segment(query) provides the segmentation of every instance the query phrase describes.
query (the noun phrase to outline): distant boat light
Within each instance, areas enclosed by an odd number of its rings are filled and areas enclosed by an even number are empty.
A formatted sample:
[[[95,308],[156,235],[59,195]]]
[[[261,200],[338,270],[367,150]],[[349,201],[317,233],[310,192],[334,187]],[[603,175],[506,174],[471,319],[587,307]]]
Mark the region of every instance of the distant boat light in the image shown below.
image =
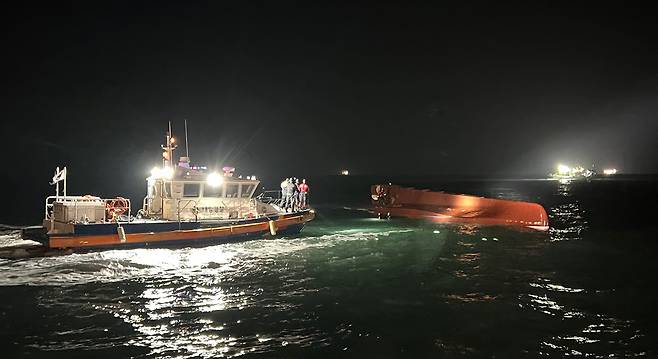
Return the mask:
[[[349,175],[349,171],[346,169],[342,170],[340,172],[341,175],[345,175],[345,176]]]
[[[617,173],[617,170],[615,168],[611,168],[609,169],[604,169],[603,172],[605,175],[613,175]]]
[[[562,175],[565,175],[570,173],[571,171],[570,167],[569,167],[565,165],[561,164],[557,166],[558,173]]]

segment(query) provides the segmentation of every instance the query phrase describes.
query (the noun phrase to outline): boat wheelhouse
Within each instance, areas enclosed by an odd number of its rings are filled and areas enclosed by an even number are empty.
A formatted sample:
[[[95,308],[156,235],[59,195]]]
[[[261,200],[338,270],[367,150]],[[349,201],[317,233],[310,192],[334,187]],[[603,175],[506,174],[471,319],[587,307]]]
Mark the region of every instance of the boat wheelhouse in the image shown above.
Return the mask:
[[[152,176],[147,179],[147,195],[143,201],[143,208],[138,214],[142,217],[172,221],[209,220],[221,220],[250,218],[267,213],[275,213],[281,209],[256,200],[253,196],[260,182],[251,176],[245,179],[232,177],[231,173],[220,174],[213,172],[209,174],[197,169],[178,167],[168,176],[158,169],[152,172]]]

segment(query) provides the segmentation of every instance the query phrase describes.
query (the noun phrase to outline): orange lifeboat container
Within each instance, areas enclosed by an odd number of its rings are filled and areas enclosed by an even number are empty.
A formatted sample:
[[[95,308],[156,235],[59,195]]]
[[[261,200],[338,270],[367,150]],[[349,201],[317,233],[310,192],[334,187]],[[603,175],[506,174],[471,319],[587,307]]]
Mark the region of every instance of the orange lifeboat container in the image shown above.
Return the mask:
[[[502,225],[524,227],[541,231],[547,231],[549,227],[547,214],[544,208],[536,203],[495,199],[466,195],[452,194],[404,187],[389,184],[385,185],[380,184],[371,186],[371,195],[374,212],[381,216],[404,217],[430,220],[434,222],[445,222],[468,223],[486,225]]]

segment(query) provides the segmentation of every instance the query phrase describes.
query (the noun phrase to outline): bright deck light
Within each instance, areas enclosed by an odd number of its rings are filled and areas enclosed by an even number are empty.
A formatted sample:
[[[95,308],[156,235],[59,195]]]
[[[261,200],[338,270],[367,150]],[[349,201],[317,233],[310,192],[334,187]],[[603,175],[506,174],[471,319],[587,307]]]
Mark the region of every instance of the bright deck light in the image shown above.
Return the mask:
[[[346,169],[340,171],[341,175],[349,175],[349,171]]]
[[[160,168],[156,167],[155,167],[151,169],[150,174],[151,172],[151,177],[155,179],[159,178],[162,176],[162,172]]]
[[[215,187],[216,187],[220,186],[223,182],[224,181],[223,176],[218,173],[214,172],[210,173],[207,177],[207,182],[210,186]]]
[[[168,167],[167,167],[163,169],[161,173],[162,173],[162,178],[167,179],[171,179],[173,176],[174,172],[172,168]]]
[[[154,167],[151,171],[151,179],[170,179],[172,178],[174,173],[173,169],[168,167],[163,169],[158,167]]]
[[[614,168],[610,168],[612,169],[604,169],[603,172],[605,175],[613,175],[617,173],[617,170]]]
[[[568,166],[560,164],[557,168],[559,174],[564,175],[569,174],[571,170]]]

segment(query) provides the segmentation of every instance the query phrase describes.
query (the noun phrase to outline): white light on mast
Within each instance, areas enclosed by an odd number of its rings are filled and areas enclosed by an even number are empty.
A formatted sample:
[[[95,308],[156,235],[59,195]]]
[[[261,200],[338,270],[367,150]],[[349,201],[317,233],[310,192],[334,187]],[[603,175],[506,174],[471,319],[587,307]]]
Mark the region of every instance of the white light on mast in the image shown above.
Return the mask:
[[[162,177],[165,179],[171,179],[173,176],[174,172],[172,168],[171,167],[167,167],[162,170]]]
[[[215,187],[221,186],[224,180],[224,179],[222,175],[216,172],[212,172],[214,173],[210,173],[207,177],[207,182],[210,186]]]

